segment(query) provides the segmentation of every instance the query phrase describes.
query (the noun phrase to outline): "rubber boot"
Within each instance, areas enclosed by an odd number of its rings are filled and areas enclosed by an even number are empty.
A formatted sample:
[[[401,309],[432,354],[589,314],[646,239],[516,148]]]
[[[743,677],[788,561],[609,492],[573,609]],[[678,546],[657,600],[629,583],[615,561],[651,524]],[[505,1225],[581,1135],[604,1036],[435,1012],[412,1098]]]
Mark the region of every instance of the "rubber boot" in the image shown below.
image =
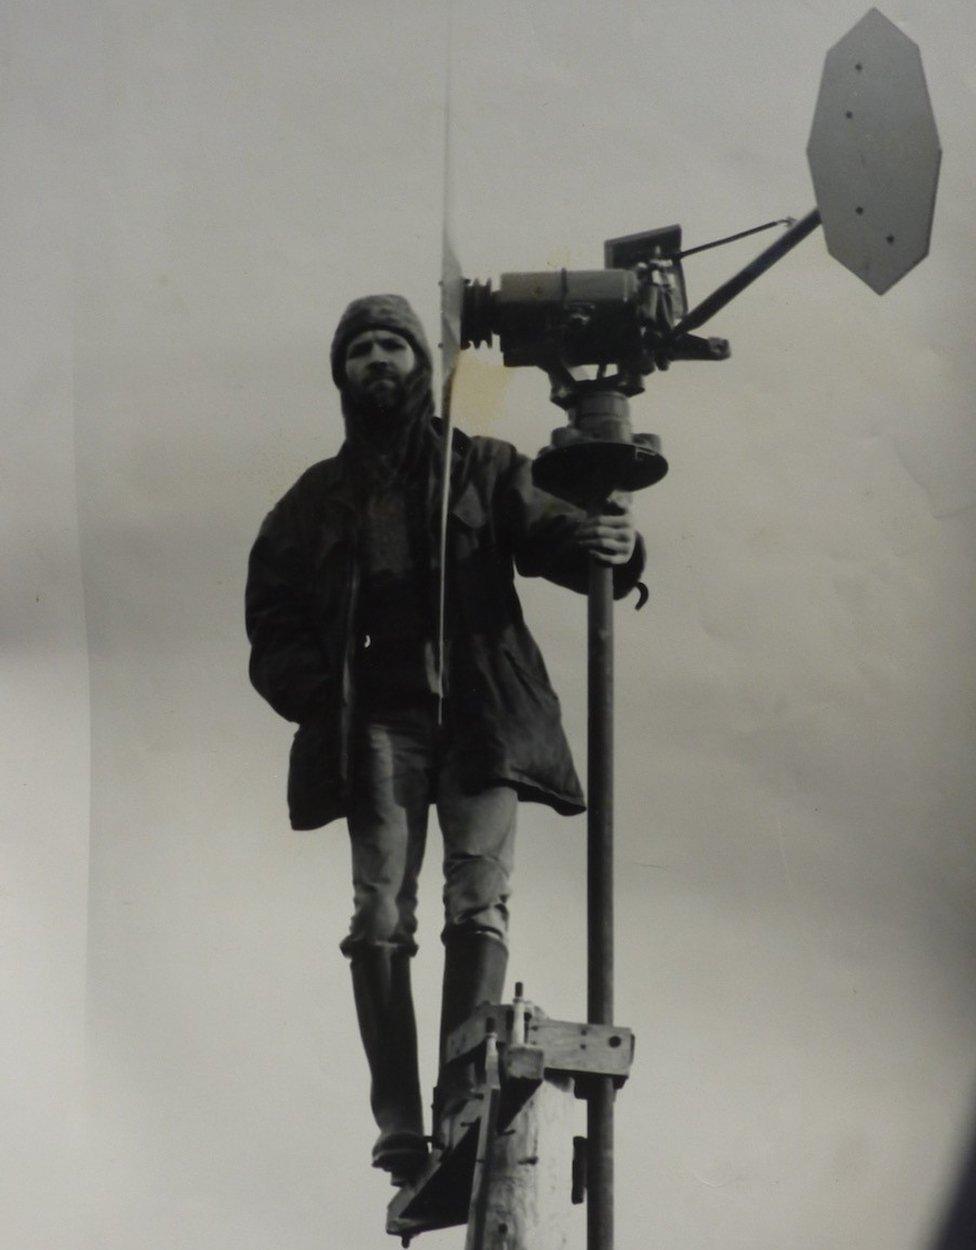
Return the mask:
[[[444,1146],[449,1135],[447,1123],[478,1085],[473,1061],[456,1061],[448,1066],[446,1062],[446,1043],[451,1033],[483,1003],[501,1003],[508,960],[507,948],[500,938],[488,932],[459,930],[445,937],[445,958],[441,1010],[438,1084],[434,1096],[434,1143]]]
[[[357,951],[350,962],[359,1027],[371,1075],[370,1104],[380,1132],[372,1151],[373,1166],[390,1172],[394,1185],[408,1183],[422,1169],[427,1157],[427,1143],[423,1133],[423,1117],[418,1068],[416,1027],[410,980],[410,955],[392,946],[373,946]]]

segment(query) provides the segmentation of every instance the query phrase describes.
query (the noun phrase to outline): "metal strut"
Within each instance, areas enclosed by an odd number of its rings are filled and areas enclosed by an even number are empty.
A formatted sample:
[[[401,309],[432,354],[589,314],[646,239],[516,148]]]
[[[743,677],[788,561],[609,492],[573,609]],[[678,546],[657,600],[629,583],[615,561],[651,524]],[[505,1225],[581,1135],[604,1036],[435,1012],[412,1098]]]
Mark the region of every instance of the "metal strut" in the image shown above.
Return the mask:
[[[798,220],[772,244],[741,270],[725,282],[688,313],[671,331],[666,340],[666,345],[674,343],[684,334],[697,329],[784,256],[821,224],[820,211],[815,208]]]

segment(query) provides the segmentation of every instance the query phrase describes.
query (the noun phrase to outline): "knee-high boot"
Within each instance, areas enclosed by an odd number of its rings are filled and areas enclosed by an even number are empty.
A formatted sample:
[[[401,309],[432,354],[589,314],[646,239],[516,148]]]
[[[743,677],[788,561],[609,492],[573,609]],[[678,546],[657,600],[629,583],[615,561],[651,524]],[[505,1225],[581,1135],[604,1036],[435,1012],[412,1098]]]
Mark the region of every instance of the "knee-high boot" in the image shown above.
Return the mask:
[[[423,1134],[423,1116],[418,1069],[417,1036],[410,980],[410,955],[391,946],[371,946],[356,952],[351,959],[352,979],[359,1026],[371,1076],[370,1104],[380,1132],[372,1151],[373,1166],[389,1171],[395,1184],[405,1183],[422,1167],[427,1155],[427,1144]]]
[[[497,1003],[501,1001],[508,961],[507,947],[499,937],[489,932],[457,930],[444,935],[445,957],[441,1008],[438,1086],[435,1092],[433,1132],[443,1142],[443,1121],[458,1109],[475,1084],[474,1064],[456,1063],[446,1069],[446,1044],[449,1036],[482,1002]]]

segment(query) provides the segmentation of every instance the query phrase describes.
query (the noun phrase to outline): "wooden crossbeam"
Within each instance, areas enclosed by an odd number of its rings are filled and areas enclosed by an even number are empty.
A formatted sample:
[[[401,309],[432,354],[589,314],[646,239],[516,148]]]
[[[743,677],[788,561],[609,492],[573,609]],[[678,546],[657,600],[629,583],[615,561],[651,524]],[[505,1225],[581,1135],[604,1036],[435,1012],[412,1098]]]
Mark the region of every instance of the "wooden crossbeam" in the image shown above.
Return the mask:
[[[580,1166],[574,1166],[574,1144],[564,1100],[585,1096],[589,1080],[610,1076],[618,1088],[627,1079],[634,1052],[634,1035],[628,1028],[550,1020],[537,1005],[517,999],[514,1004],[483,1005],[452,1033],[446,1044],[447,1065],[473,1065],[477,1083],[467,1100],[440,1129],[442,1140],[435,1145],[426,1168],[412,1185],[402,1187],[388,1206],[386,1228],[406,1245],[421,1232],[469,1223],[468,1250],[492,1250],[492,1246],[523,1244],[498,1239],[498,1228],[514,1229],[539,1216],[539,1202],[552,1211],[546,1218],[551,1224],[579,1184]],[[546,1220],[531,1235],[538,1245],[526,1243],[526,1250],[542,1250]],[[498,1214],[509,1200],[516,1204],[507,1219]]]

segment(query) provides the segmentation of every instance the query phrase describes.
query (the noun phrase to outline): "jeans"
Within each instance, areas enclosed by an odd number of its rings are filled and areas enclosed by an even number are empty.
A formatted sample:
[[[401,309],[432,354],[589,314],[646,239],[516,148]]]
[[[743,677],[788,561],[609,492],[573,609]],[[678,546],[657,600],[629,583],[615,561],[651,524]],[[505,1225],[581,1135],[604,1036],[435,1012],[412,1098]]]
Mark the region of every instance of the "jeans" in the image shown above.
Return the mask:
[[[513,788],[500,784],[469,795],[460,788],[458,755],[438,724],[432,707],[425,705],[372,713],[356,727],[353,749],[353,795],[348,816],[352,856],[354,910],[349,932],[339,948],[350,958],[364,945],[391,945],[415,954],[417,886],[425,849],[429,805],[435,804],[444,842],[444,942],[459,932],[487,932],[507,942],[509,883],[513,869],[517,798]]]

